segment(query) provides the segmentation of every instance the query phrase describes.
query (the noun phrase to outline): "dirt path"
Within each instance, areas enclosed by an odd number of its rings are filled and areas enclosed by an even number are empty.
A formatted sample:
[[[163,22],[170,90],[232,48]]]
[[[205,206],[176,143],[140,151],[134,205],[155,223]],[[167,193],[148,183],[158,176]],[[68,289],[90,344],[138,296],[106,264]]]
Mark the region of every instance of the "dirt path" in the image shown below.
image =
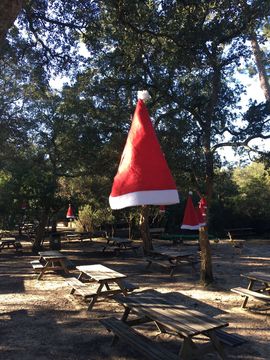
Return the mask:
[[[3,250],[0,254],[0,360],[32,360],[63,359],[67,360],[106,359],[119,360],[144,358],[126,344],[119,342],[114,348],[110,346],[111,336],[99,322],[99,319],[111,316],[120,317],[123,311],[122,307],[112,300],[102,301],[96,304],[92,312],[87,311],[86,303],[76,296],[69,295],[70,289],[62,274],[47,274],[39,282],[30,265],[30,261],[36,259],[31,253],[29,244],[23,243],[24,249],[22,256],[11,250]],[[266,271],[270,269],[269,242],[247,241],[240,255],[231,245],[225,241],[212,245],[213,261],[213,270],[216,283],[207,289],[199,285],[199,274],[191,274],[189,267],[183,267],[173,278],[169,277],[166,269],[155,268],[145,271],[145,260],[132,254],[126,254],[120,258],[110,253],[101,253],[99,244],[71,242],[62,244],[62,252],[66,253],[70,261],[75,265],[100,263],[126,274],[131,282],[139,285],[140,289],[153,288],[162,292],[179,292],[188,296],[181,300],[193,308],[229,322],[228,331],[242,336],[248,341],[238,347],[225,347],[228,359],[262,360],[270,359],[270,316],[267,310],[246,311],[240,309],[241,297],[231,292],[229,288],[247,285],[246,280],[238,275],[248,271],[261,270]],[[177,349],[179,345],[171,335],[161,335],[155,338],[164,341],[168,347]],[[209,354],[204,359],[217,359],[217,355]],[[250,301],[250,305],[262,305],[254,301]],[[73,275],[77,275],[76,270],[72,270]],[[157,333],[150,329],[154,337]]]

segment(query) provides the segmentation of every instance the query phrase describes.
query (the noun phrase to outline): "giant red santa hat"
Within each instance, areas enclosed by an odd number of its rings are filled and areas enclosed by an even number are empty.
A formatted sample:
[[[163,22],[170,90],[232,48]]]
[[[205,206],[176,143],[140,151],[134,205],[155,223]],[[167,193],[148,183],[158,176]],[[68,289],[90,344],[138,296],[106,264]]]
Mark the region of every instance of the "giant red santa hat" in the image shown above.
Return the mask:
[[[181,229],[196,230],[198,230],[199,229],[201,225],[200,223],[200,219],[199,219],[195,208],[192,201],[192,192],[189,192],[189,193],[186,206],[185,209],[184,216],[182,224]]]
[[[131,206],[146,205],[165,205],[179,203],[179,198],[175,183],[162,151],[152,124],[146,107],[144,102],[150,97],[147,91],[138,91],[138,101],[132,123],[118,169],[116,176],[115,176],[109,200],[112,209],[120,209]]]
[[[67,211],[66,218],[73,219],[75,218],[75,216],[73,212],[72,206],[70,203]]]

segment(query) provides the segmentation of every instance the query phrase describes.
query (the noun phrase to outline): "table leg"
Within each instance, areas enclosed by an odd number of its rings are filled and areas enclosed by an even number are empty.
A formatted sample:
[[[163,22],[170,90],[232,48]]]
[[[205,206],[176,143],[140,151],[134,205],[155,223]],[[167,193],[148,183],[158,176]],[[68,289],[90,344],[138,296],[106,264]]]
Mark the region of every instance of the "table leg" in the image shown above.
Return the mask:
[[[62,259],[60,260],[59,261],[61,266],[66,274],[69,274],[69,271],[66,266],[65,261],[66,260]]]
[[[121,318],[121,321],[126,322],[131,310],[130,308],[126,307],[125,308],[124,313]],[[118,341],[119,340],[119,336],[115,335],[114,336],[112,340],[111,345],[111,346],[115,345]]]
[[[103,248],[102,252],[104,252],[108,246],[110,246],[109,242],[110,244],[110,239],[107,239],[107,243],[106,244]]]
[[[174,277],[173,276],[175,270],[175,266],[172,266],[171,269],[170,273],[170,277]],[[169,262],[173,265],[171,261]]]
[[[240,306],[243,308],[245,308],[249,297],[247,296],[246,296],[243,301],[242,305]],[[249,290],[251,290],[255,281],[251,279],[247,288]]]
[[[209,331],[207,334],[211,341],[211,343],[221,359],[225,359],[226,358],[224,352],[223,347],[221,343],[217,337],[214,330],[213,331]]]
[[[263,287],[262,291],[267,291],[269,294],[270,292],[269,284],[265,282],[264,283],[264,289]]]
[[[198,349],[197,345],[193,342],[191,338],[188,337],[183,339],[183,342],[179,352],[179,359],[184,360],[186,360],[199,359],[198,354]]]
[[[101,283],[96,292],[97,293],[93,295],[89,305],[88,307],[88,311],[91,311],[98,298],[99,295],[101,294],[103,286],[104,286],[104,282],[101,282]]]
[[[110,287],[108,283],[106,282],[105,281],[105,286],[107,290],[110,290]]]
[[[40,274],[38,276],[38,280],[40,280],[46,271],[46,269],[50,267],[51,263],[50,261],[47,261],[43,268],[41,270]]]
[[[79,277],[78,275],[78,280],[81,280],[83,276],[83,272],[80,272]]]
[[[124,295],[127,296],[128,294],[128,293],[121,280],[122,279],[115,279],[115,281],[121,290]]]

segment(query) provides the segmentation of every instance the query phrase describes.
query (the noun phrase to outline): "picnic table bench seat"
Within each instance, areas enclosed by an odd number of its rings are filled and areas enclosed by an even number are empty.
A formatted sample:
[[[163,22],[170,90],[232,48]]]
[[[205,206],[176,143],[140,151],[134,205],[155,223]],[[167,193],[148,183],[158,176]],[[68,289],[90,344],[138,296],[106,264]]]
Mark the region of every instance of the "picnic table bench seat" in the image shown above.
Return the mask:
[[[151,360],[179,360],[179,357],[175,354],[170,352],[164,347],[160,344],[146,337],[126,324],[122,321],[112,317],[113,318],[101,319],[100,321],[108,331],[112,331],[116,336],[115,340],[118,338],[128,343],[132,346],[139,352],[144,355]],[[115,341],[113,341],[112,344],[113,345]]]
[[[236,287],[238,288],[232,288],[231,291],[239,294],[248,298],[251,297],[264,302],[270,302],[270,293],[269,295],[261,292],[255,291],[241,287]]]
[[[246,228],[242,227],[244,228],[229,228],[224,230],[227,232],[227,233],[230,240],[236,239],[239,238],[243,238],[245,239],[253,236],[256,235],[256,234],[253,228]]]
[[[86,298],[94,296],[96,293],[92,286],[88,285],[91,284],[91,280],[90,282],[83,282],[77,278],[73,277],[66,279],[67,283],[72,287],[70,294],[74,294],[75,291],[80,295]],[[139,288],[138,286],[131,283],[124,279],[123,281],[122,279],[122,283],[124,287],[127,292],[131,292]],[[101,294],[105,295],[108,293],[104,290]],[[110,291],[107,292],[110,293]],[[119,292],[121,291],[120,289]]]
[[[178,261],[171,260],[163,256],[147,256],[145,258],[148,263],[145,269],[149,269],[152,264],[153,263],[163,267],[171,269],[170,270],[170,277],[172,277],[176,268],[181,265],[186,264],[191,266],[192,267],[192,271],[195,272],[196,271],[195,266],[200,260],[195,258],[181,259],[181,262],[176,262]]]
[[[42,270],[44,267],[44,266],[39,260],[35,260],[30,262],[34,270],[34,271],[38,272]]]
[[[124,247],[114,246],[113,245],[112,250],[116,253],[114,254],[118,255],[123,251],[132,250],[137,256],[137,250],[141,248],[141,246],[139,245],[135,245],[131,244]]]
[[[220,340],[219,341],[226,345],[233,347],[240,345],[248,341],[244,338],[240,336],[235,334],[229,333],[220,329],[217,329],[215,333],[216,337]]]

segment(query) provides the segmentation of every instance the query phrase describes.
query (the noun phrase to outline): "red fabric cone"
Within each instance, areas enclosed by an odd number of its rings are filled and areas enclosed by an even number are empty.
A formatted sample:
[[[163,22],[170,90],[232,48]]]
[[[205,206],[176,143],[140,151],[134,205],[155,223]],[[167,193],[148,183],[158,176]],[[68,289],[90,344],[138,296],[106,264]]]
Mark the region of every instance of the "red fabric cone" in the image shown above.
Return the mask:
[[[160,213],[164,213],[166,210],[166,209],[164,205],[160,205],[159,210]]]
[[[205,198],[203,196],[200,200],[199,205],[200,212],[203,220],[203,225],[206,225],[207,215],[207,202]]]
[[[119,209],[131,206],[146,205],[174,204],[179,202],[179,198],[175,183],[161,149],[147,110],[143,100],[139,99],[137,104],[132,123],[116,176],[115,176],[109,200],[112,209]]]
[[[194,206],[192,200],[191,195],[189,195],[188,198],[184,214],[184,216],[182,224],[181,229],[196,230],[198,230],[200,226],[199,220]]]
[[[66,218],[69,218],[74,219],[75,217],[74,212],[73,214],[73,210],[71,204],[69,204],[69,207],[67,211]]]
[[[200,227],[201,226],[205,226],[206,224],[205,220],[200,207],[196,207],[195,209],[198,219]]]

